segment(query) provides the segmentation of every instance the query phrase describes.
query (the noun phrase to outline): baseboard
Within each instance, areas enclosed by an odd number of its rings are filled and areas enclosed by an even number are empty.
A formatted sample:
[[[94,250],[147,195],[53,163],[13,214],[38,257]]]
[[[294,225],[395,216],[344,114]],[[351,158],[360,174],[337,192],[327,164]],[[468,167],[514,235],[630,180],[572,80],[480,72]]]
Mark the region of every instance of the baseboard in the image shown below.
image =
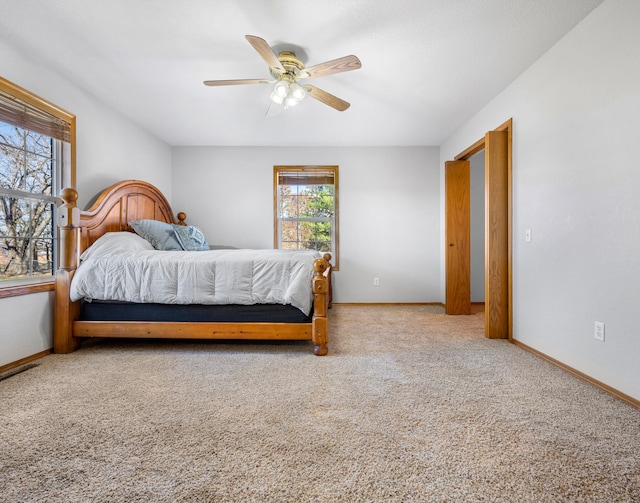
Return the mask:
[[[574,376],[596,387],[633,407],[640,409],[640,401],[613,388],[551,357],[533,348],[514,339],[510,339],[510,342],[519,347],[562,369]]]
[[[357,306],[432,306],[445,307],[444,303],[438,302],[338,302],[333,302],[332,305]]]
[[[11,363],[1,366],[0,367],[0,373],[7,371],[25,364],[37,359],[41,358],[50,354],[52,354],[52,349],[49,349],[38,353],[21,359]]]

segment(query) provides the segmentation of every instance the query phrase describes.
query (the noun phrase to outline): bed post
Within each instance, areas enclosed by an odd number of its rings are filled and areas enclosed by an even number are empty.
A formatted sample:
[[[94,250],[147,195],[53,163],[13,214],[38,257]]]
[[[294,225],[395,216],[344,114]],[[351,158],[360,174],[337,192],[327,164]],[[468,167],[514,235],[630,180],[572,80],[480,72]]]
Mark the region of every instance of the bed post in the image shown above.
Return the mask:
[[[332,309],[332,299],[333,301],[332,295],[333,291],[332,284],[332,272],[333,268],[331,264],[331,259],[332,257],[330,253],[325,253],[323,257],[326,262],[328,266],[328,271],[324,274],[327,279],[327,286],[328,290],[327,297],[327,305],[328,309]]]
[[[62,189],[61,196],[63,203],[57,210],[57,220],[59,231],[60,245],[59,266],[56,272],[55,283],[54,328],[54,353],[69,353],[79,348],[79,340],[72,335],[72,322],[77,319],[79,312],[79,303],[70,301],[70,286],[73,275],[77,266],[78,230],[80,219],[80,211],[76,204],[78,194],[76,190],[71,188]]]
[[[327,354],[328,350],[327,346],[328,334],[328,322],[327,311],[330,305],[331,290],[330,289],[330,282],[331,266],[326,258],[316,259],[313,265],[315,273],[313,280],[314,310],[312,325],[312,339],[314,346],[314,353],[319,356],[323,356]]]

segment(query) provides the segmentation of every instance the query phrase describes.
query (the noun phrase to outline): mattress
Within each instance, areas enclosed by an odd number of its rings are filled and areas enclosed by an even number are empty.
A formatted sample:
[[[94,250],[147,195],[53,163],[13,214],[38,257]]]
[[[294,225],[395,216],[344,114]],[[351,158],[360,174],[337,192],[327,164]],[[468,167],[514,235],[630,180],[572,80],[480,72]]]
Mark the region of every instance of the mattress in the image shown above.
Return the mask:
[[[127,232],[105,233],[83,253],[78,267],[72,279],[70,297],[72,301],[84,299],[152,304],[250,305],[259,304],[275,304],[292,305],[306,315],[311,312],[313,300],[311,287],[313,275],[313,261],[322,255],[315,250],[229,249],[198,251],[161,251],[153,249],[149,244],[137,235]]]
[[[270,304],[238,305],[195,305],[161,304],[149,303],[145,304],[122,302],[94,301],[82,301],[79,319],[83,321],[97,321],[116,322],[125,321],[148,322],[197,322],[262,323],[309,323],[313,320],[311,315],[306,315],[296,307],[290,305]]]

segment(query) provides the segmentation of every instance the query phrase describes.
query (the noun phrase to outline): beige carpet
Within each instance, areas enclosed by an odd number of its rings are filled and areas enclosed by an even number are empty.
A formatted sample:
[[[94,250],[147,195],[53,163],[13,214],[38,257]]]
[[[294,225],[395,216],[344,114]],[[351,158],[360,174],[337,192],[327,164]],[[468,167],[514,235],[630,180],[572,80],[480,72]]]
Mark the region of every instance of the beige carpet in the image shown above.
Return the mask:
[[[35,362],[39,365],[0,381],[0,501],[5,502],[433,502],[640,502],[640,412],[503,340],[488,340],[482,337],[483,315],[446,317],[440,308],[427,306],[335,306],[331,314],[330,356],[314,357],[309,343],[105,342],[89,343],[72,355],[51,355]]]

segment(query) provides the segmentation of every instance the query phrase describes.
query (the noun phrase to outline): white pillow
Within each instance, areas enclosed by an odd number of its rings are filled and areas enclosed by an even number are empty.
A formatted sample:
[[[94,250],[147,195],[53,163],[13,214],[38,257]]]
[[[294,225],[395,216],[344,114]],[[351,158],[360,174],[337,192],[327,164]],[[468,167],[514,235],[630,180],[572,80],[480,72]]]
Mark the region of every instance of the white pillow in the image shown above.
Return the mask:
[[[121,232],[107,232],[99,238],[88,248],[81,255],[80,260],[86,260],[93,256],[99,256],[110,255],[118,253],[126,253],[138,251],[154,250],[153,246],[143,238],[132,232],[123,231]]]

